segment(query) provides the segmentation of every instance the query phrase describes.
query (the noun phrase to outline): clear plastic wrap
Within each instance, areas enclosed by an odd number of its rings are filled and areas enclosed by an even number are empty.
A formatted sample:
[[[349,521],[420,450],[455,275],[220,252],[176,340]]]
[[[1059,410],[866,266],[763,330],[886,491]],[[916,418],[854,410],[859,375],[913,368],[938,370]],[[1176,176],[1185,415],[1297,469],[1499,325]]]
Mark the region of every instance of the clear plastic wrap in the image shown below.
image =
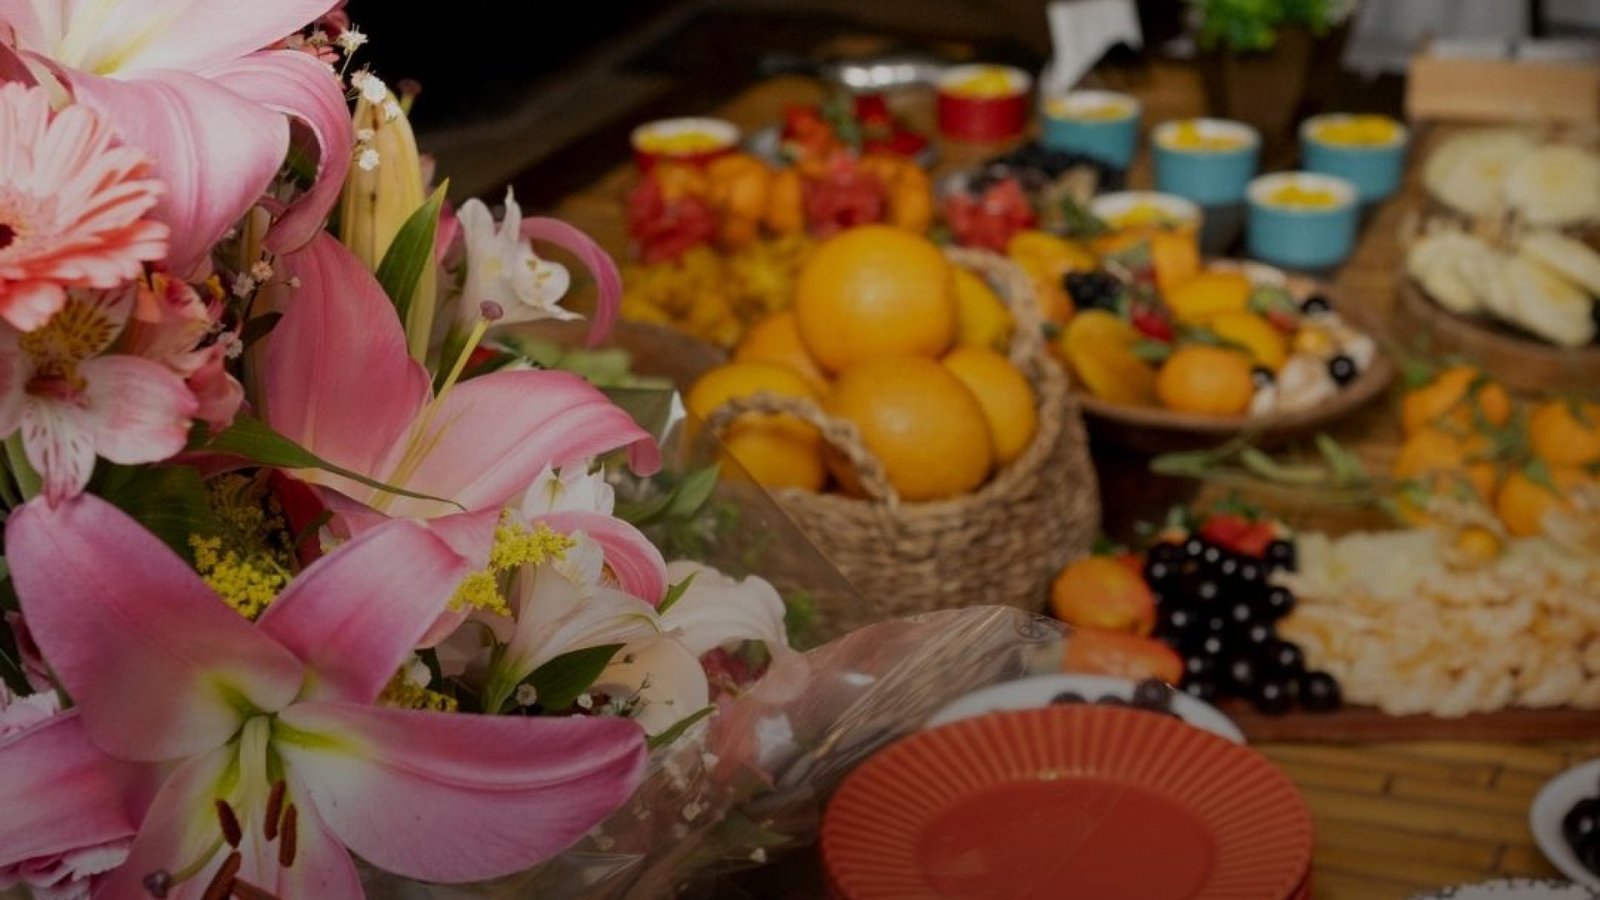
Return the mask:
[[[496,882],[451,886],[422,885],[372,871],[365,880],[371,900],[509,900],[513,898],[636,900],[674,896],[750,895],[723,880],[728,873],[775,861],[814,842],[828,796],[855,766],[888,744],[920,728],[931,714],[960,696],[983,687],[1057,668],[1064,633],[1057,623],[1007,607],[976,607],[888,621],[853,632],[805,654],[805,676],[781,685],[760,684],[725,707],[705,725],[653,759],[651,772],[630,802],[571,850],[542,866]]]

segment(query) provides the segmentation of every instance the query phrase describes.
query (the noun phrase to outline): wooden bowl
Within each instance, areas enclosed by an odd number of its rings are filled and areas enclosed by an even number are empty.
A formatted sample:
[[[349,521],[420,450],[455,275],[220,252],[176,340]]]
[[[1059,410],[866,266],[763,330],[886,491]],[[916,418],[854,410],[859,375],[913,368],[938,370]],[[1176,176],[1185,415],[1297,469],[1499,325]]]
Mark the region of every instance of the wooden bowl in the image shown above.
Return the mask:
[[[1592,345],[1576,348],[1562,348],[1545,342],[1487,316],[1466,316],[1453,313],[1434,302],[1412,279],[1403,273],[1397,278],[1399,297],[1396,305],[1397,333],[1424,335],[1425,345],[1419,348],[1431,356],[1462,356],[1514,391],[1536,393],[1588,390],[1600,379],[1600,346]]]
[[[1357,376],[1356,380],[1316,407],[1262,416],[1217,417],[1176,411],[1158,407],[1140,407],[1112,403],[1079,391],[1079,396],[1090,432],[1095,438],[1138,453],[1152,455],[1216,447],[1246,432],[1254,433],[1257,446],[1277,445],[1324,430],[1331,424],[1382,394],[1395,377],[1396,368],[1379,346],[1371,364]],[[1334,308],[1348,324],[1376,338],[1379,334],[1372,316],[1358,305],[1341,301],[1329,284],[1315,284],[1295,276],[1289,276],[1289,289],[1298,296],[1311,290],[1332,298]]]

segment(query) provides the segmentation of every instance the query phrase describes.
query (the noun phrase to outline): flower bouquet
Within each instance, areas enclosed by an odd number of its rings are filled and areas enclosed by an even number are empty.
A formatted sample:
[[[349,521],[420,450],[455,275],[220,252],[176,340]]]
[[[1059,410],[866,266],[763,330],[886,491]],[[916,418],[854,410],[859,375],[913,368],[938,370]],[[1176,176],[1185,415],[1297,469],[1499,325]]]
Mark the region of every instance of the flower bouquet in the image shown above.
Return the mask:
[[[656,440],[633,416],[576,374],[536,368],[485,340],[511,322],[568,318],[569,269],[535,250],[553,245],[585,265],[596,288],[590,339],[598,342],[615,319],[621,280],[605,253],[569,225],[469,201],[453,211],[429,181],[406,120],[410,99],[349,60],[365,39],[332,1],[0,0],[0,504],[5,524],[0,606],[0,887],[52,898],[360,898],[364,877],[431,883],[479,882],[525,872],[561,853],[623,805],[676,740],[703,737],[709,712],[799,668],[786,639],[783,601],[770,584],[667,558],[635,523],[699,513],[714,474],[650,481],[662,460]]]

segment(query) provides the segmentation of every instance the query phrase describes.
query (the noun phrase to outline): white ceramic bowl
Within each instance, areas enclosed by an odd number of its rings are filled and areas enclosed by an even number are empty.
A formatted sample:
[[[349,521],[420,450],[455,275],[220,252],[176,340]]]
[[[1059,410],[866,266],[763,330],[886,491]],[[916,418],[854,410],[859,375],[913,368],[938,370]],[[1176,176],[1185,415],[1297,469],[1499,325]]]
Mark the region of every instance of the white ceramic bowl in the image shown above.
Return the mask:
[[[1547,859],[1566,876],[1594,891],[1600,892],[1600,876],[1587,870],[1579,861],[1562,834],[1562,820],[1570,808],[1582,799],[1600,796],[1600,758],[1586,762],[1567,770],[1546,783],[1536,796],[1530,809],[1529,824],[1537,844]]]
[[[1091,702],[1102,697],[1114,695],[1124,700],[1132,699],[1135,683],[1131,680],[1109,676],[1077,674],[1036,676],[992,686],[969,694],[953,702],[931,717],[926,727],[937,727],[992,712],[1039,708],[1051,705],[1052,699],[1063,692],[1076,692]],[[1178,691],[1173,694],[1172,709],[1184,722],[1239,744],[1245,743],[1244,735],[1232,721],[1211,705]]]

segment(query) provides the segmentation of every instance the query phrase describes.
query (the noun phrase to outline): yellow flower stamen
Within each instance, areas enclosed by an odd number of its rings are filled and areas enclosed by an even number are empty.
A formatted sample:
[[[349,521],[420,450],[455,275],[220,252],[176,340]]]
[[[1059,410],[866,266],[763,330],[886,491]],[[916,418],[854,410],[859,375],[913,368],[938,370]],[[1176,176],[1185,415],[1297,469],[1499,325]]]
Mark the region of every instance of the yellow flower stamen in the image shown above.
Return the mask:
[[[187,541],[195,557],[195,565],[204,582],[226,602],[247,618],[254,620],[272,603],[287,584],[288,574],[267,557],[242,558],[234,549],[223,550],[221,538],[191,535]]]
[[[532,528],[513,519],[508,512],[502,512],[490,554],[487,568],[471,574],[459,585],[449,604],[452,611],[481,610],[505,616],[513,615],[504,593],[500,576],[524,565],[539,565],[563,558],[574,543],[571,537],[555,532],[542,523]]]
[[[456,699],[418,684],[410,677],[406,668],[402,667],[385,687],[376,700],[377,705],[416,710],[427,710],[439,712],[457,712],[458,704]]]

